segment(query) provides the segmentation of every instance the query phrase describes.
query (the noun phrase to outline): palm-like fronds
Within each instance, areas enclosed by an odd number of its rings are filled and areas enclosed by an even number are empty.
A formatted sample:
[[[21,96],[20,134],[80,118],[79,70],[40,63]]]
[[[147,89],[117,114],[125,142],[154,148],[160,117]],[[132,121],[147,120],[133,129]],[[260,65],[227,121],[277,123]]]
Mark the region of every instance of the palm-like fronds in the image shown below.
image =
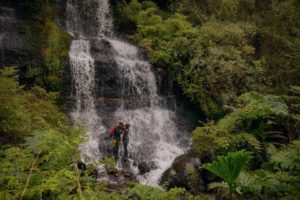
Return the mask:
[[[216,158],[218,159],[213,162],[209,164],[205,164],[204,163],[203,168],[208,170],[218,176],[222,178],[229,186],[231,195],[235,188],[235,182],[242,170],[245,165],[252,157],[250,153],[251,152],[241,151],[237,151],[239,152],[230,153],[229,152],[227,156],[219,156]]]

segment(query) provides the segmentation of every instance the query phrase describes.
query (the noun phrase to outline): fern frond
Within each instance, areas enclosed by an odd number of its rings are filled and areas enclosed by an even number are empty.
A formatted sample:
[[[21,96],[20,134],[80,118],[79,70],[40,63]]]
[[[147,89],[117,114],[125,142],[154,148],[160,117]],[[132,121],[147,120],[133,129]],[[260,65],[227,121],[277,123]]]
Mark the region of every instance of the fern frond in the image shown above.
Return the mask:
[[[187,182],[188,186],[189,187],[191,192],[195,194],[198,194],[204,190],[204,184],[200,174],[199,173],[195,168],[194,166],[188,163],[186,164],[185,177],[185,178]]]

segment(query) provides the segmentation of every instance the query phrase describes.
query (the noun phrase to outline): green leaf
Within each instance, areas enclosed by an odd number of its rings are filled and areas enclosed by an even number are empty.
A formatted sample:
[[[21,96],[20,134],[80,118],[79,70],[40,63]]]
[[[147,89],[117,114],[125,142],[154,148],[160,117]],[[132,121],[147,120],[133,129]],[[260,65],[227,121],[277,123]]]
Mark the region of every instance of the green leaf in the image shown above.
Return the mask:
[[[236,180],[240,174],[243,168],[252,157],[250,152],[240,151],[232,153],[228,153],[227,156],[218,156],[216,160],[209,164],[208,163],[203,165],[203,168],[208,170],[218,176],[222,178],[229,186],[231,191],[235,190],[234,185]]]

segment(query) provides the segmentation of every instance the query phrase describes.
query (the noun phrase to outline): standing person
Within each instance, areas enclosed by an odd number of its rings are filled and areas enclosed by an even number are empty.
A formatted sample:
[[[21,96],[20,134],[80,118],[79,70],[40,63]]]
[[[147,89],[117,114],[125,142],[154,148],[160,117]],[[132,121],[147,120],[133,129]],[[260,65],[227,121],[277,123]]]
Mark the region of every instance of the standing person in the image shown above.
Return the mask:
[[[124,150],[124,158],[127,158],[128,156],[128,151],[129,135],[129,130],[130,124],[126,124],[125,126],[125,130],[124,130],[122,139]]]
[[[124,131],[124,127],[125,129],[123,122],[119,122],[119,125],[114,128],[112,134],[111,133],[112,140],[113,154],[116,160],[118,159],[119,147],[120,142],[121,138],[121,135],[125,133],[123,133]]]

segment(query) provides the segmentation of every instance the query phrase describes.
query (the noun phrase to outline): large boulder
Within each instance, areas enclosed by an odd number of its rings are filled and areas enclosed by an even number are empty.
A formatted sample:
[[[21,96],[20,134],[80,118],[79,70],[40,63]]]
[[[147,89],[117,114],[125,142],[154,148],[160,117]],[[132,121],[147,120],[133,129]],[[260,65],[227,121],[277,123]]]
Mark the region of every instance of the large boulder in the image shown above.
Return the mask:
[[[140,162],[138,165],[138,168],[139,172],[141,175],[146,173],[150,172],[151,169],[147,163],[148,162],[142,161],[144,162]]]
[[[201,175],[198,169],[201,164],[200,159],[196,157],[191,153],[188,153],[177,157],[170,168],[164,172],[160,181],[160,184],[164,186],[164,187],[168,189],[176,187],[182,187],[194,193],[195,193],[199,192],[202,188],[202,180]]]
[[[97,178],[98,174],[98,170],[96,166],[92,164],[88,164],[86,167],[86,168],[88,175],[93,177]]]

